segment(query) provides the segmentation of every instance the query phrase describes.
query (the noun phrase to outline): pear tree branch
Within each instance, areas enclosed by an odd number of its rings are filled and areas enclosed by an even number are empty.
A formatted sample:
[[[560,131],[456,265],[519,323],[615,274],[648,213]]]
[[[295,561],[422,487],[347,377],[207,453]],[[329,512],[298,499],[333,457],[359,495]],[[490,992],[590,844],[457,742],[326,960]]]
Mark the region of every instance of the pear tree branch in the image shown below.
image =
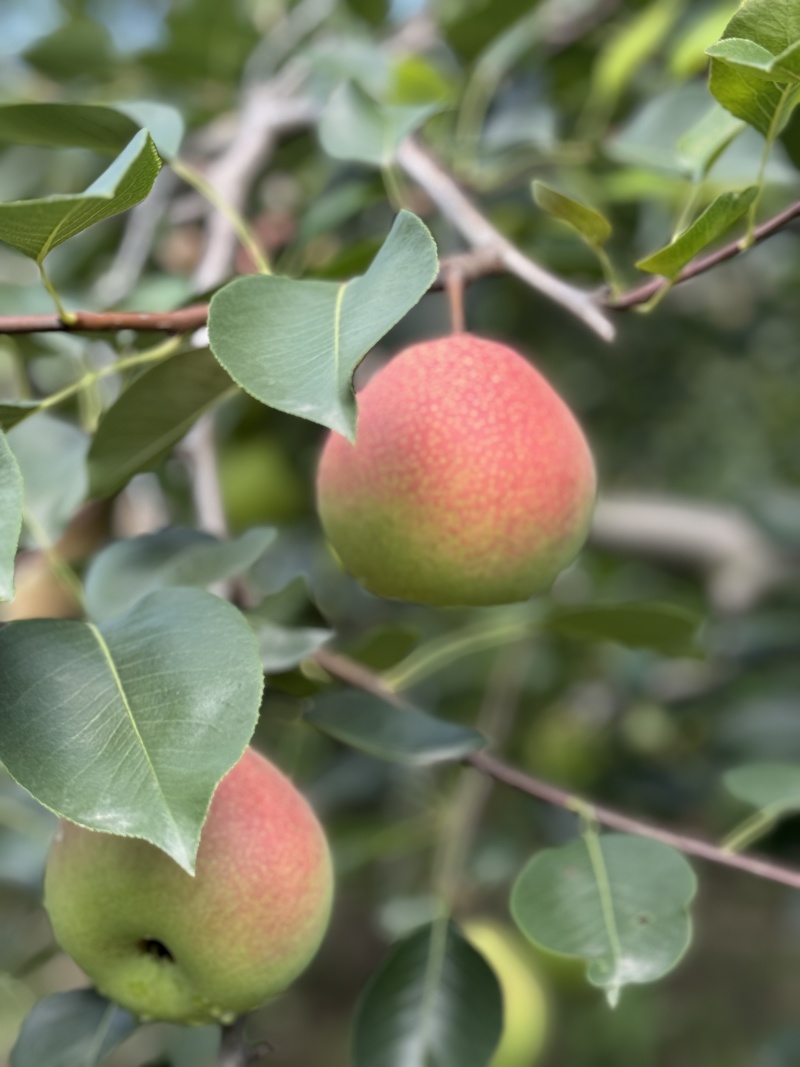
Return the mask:
[[[597,822],[609,828],[659,841],[684,853],[796,889],[800,889],[800,871],[778,865],[756,857],[736,853],[692,835],[666,829],[607,807],[595,805],[515,768],[486,751],[465,756],[463,763],[498,782],[547,803],[573,812],[578,808],[590,811]],[[339,654],[323,648],[314,653],[314,661],[330,675],[401,707],[404,701],[398,694],[387,688],[380,677],[361,665]]]

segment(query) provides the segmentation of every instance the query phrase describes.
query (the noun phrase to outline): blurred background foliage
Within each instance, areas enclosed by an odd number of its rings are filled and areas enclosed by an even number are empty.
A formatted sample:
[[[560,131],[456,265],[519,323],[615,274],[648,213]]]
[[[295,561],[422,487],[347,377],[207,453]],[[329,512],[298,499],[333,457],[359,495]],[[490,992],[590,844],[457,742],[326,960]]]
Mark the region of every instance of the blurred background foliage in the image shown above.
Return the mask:
[[[151,98],[179,108],[189,131],[184,155],[201,163],[219,151],[248,87],[300,62],[319,101],[350,78],[386,103],[438,105],[425,130],[430,144],[501,229],[552,270],[586,287],[603,284],[594,256],[571,232],[534,206],[529,183],[537,177],[602,209],[615,223],[610,254],[627,285],[636,282],[635,260],[665,243],[691,191],[675,144],[709,107],[704,54],[738,5],[728,0],[186,0],[5,0],[0,7],[0,100],[111,102]],[[800,370],[797,237],[788,231],[714,272],[676,290],[650,315],[618,315],[619,339],[609,348],[513,278],[490,278],[471,286],[466,302],[469,329],[511,342],[533,357],[580,416],[597,455],[604,494],[667,495],[735,510],[790,560],[800,547]],[[722,772],[742,761],[800,758],[800,588],[791,578],[731,600],[693,562],[615,546],[599,537],[552,592],[561,602],[659,599],[701,610],[705,616],[705,659],[683,660],[541,635],[514,654],[522,664],[519,706],[506,754],[531,773],[625,809],[717,839],[745,812],[721,787]],[[694,948],[679,969],[659,985],[627,991],[613,1013],[574,966],[530,949],[509,929],[507,887],[533,850],[574,834],[573,816],[495,788],[475,838],[458,914],[490,928],[516,988],[532,987],[519,1026],[538,1018],[547,1038],[533,1028],[497,1067],[674,1067],[789,1067],[800,1055],[800,904],[795,894],[747,876],[702,866]],[[271,677],[257,739],[308,791],[330,829],[340,877],[335,923],[319,958],[298,986],[257,1016],[252,1030],[273,1042],[275,1067],[345,1065],[353,1005],[390,939],[429,917],[432,856],[453,789],[453,773],[401,770],[342,749],[299,723],[302,700],[320,684],[313,671],[299,669]],[[425,641],[468,625],[486,612],[437,611],[375,600],[340,573],[323,544],[313,512],[313,472],[322,431],[239,395],[219,409],[217,427],[224,502],[231,531],[274,523],[282,534],[248,579],[278,620],[334,628],[342,649],[375,669],[388,669]],[[286,135],[252,188],[245,212],[282,273],[340,278],[363,270],[389,227],[392,212],[378,171],[326,156],[313,129]],[[51,274],[69,307],[163,309],[190,299],[204,244],[205,206],[166,171],[140,211],[88,230],[52,255]],[[53,949],[38,896],[51,819],[7,779],[0,778],[0,1064],[35,997],[83,982],[74,967]],[[80,568],[108,538],[193,520],[187,474],[179,452],[112,502],[82,510],[60,544],[62,554]],[[109,359],[109,339],[41,336],[0,339],[0,395],[11,398],[53,391]],[[107,163],[89,152],[18,146],[0,153],[0,199],[82,190]],[[469,655],[419,682],[412,695],[424,706],[471,723],[511,652],[493,650]],[[112,1056],[111,1064],[204,1067],[213,1063],[216,1032],[148,1027]],[[76,606],[34,553],[21,564],[18,599],[5,615],[70,615]],[[0,313],[51,310],[31,263],[0,247]],[[447,331],[446,298],[431,294],[369,355],[364,376],[405,343]],[[793,120],[773,152],[761,214],[779,210],[797,196],[800,122]],[[749,131],[718,161],[700,193],[703,200],[756,179],[762,140]],[[443,254],[461,249],[458,239],[422,194],[401,179],[403,196],[433,229]],[[800,834],[791,820],[767,842],[775,857],[800,866]],[[89,431],[114,394],[85,397],[71,415]],[[148,338],[122,337],[122,345],[144,347]],[[253,269],[242,252],[236,269]]]

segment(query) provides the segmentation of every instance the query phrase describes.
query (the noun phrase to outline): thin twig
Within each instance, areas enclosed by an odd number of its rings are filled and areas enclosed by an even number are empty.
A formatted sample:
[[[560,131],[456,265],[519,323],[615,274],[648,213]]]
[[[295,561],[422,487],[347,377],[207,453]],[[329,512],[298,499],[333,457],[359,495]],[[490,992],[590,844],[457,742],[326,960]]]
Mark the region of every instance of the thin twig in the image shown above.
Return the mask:
[[[247,1067],[250,1062],[249,1051],[245,1038],[246,1016],[240,1016],[231,1025],[222,1027],[222,1039],[217,1067]]]
[[[208,312],[208,304],[198,304],[168,312],[132,312],[118,311],[100,312],[80,311],[74,312],[74,321],[65,324],[56,314],[34,315],[14,315],[0,318],[0,334],[27,334],[41,332],[112,332],[122,330],[175,333],[192,332],[206,324]]]
[[[566,309],[606,341],[614,340],[615,328],[589,293],[568,284],[528,258],[494,227],[469,199],[450,175],[411,137],[399,146],[396,158],[398,163],[406,172],[430,197],[442,213],[473,248],[492,251],[508,272],[516,275],[529,285]]]
[[[671,283],[659,278],[626,293],[614,300],[603,299],[603,305],[611,309],[622,311],[644,304],[669,285],[674,286],[698,276],[737,256],[779,232],[800,216],[800,201],[798,201],[755,229],[753,242],[746,249],[740,240],[735,241],[712,253],[692,263]]]
[[[465,764],[503,784],[553,805],[572,811],[579,805],[590,811],[596,821],[610,828],[660,841],[684,853],[739,870],[761,878],[800,890],[800,871],[787,868],[753,857],[737,854],[699,838],[665,829],[590,802],[585,802],[564,790],[533,777],[507,764],[486,752],[478,752],[463,758]],[[403,700],[383,684],[380,678],[364,667],[339,654],[322,648],[314,656],[317,663],[331,675],[402,707]]]

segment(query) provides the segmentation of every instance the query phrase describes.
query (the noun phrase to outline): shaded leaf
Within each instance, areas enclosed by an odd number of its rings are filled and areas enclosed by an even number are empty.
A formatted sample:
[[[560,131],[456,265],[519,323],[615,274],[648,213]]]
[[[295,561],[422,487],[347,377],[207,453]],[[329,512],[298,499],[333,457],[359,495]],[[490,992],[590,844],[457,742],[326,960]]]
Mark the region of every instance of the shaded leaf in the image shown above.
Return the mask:
[[[520,874],[512,890],[511,909],[515,922],[526,936],[548,950],[586,960],[588,981],[604,989],[611,1004],[615,1003],[623,986],[654,981],[671,971],[683,957],[691,941],[692,926],[688,909],[696,891],[696,880],[690,865],[678,852],[659,842],[620,833],[578,839],[562,847],[544,850],[532,858]]]
[[[10,1067],[96,1067],[103,1062],[108,1054],[130,1036],[139,1025],[132,1014],[114,1004],[93,989],[78,989],[50,995],[36,1004],[24,1022],[10,1058]]]
[[[149,593],[159,588],[179,586],[207,587],[213,583],[225,580],[248,569],[259,559],[275,539],[276,530],[268,528],[252,528],[235,540],[223,542],[203,532],[177,527],[170,527],[159,532],[117,542],[109,546],[96,556],[89,569],[85,585],[86,604],[90,614],[97,620],[103,620],[120,614],[128,610]]]
[[[725,786],[731,794],[766,813],[778,816],[791,812],[800,811],[800,765],[780,763],[757,763],[739,767],[727,772],[723,779]]]
[[[28,103],[0,105],[0,142],[56,147],[80,147],[103,153],[120,153],[142,128],[148,129],[159,152],[164,158],[170,158],[176,154],[183,136],[183,121],[176,109],[160,103],[127,101],[114,106],[68,103]]]
[[[503,1023],[502,995],[496,976],[481,954],[468,943],[451,923],[439,921],[419,929],[396,944],[369,983],[358,1007],[354,1026],[353,1055],[355,1067],[487,1067],[501,1036]]]
[[[476,731],[463,725],[437,719],[418,709],[391,704],[367,693],[345,690],[323,695],[306,714],[307,722],[341,742],[378,758],[394,762],[420,765],[458,759],[484,746],[486,740]]]
[[[250,614],[248,619],[256,635],[261,653],[262,667],[266,673],[278,673],[289,670],[314,653],[334,636],[332,631],[321,628],[295,628],[282,626]]]
[[[683,655],[696,653],[695,639],[702,620],[696,613],[677,605],[654,603],[627,603],[616,605],[596,605],[572,608],[558,608],[551,612],[546,621],[547,628],[571,638],[594,641],[611,641],[632,648],[647,649],[669,655]]]
[[[90,226],[134,206],[148,195],[161,168],[161,160],[147,131],[140,131],[103,174],[84,193],[59,195],[34,200],[0,203],[0,239],[23,254],[41,263],[51,250]]]
[[[353,371],[367,352],[417,303],[436,277],[438,262],[435,244],[425,225],[411,213],[403,210],[397,217],[390,234],[365,275],[342,284],[313,280],[298,281],[283,277],[259,275],[235,280],[212,297],[209,316],[209,334],[212,351],[234,380],[257,399],[273,408],[317,422],[355,440],[356,406],[352,383]]]
[[[230,378],[207,349],[180,353],[146,371],[127,388],[102,418],[91,445],[88,458],[90,494],[95,497],[108,496],[119,490],[138,472],[152,469],[182,439],[199,417],[236,388]]]
[[[728,192],[717,197],[696,220],[669,245],[636,263],[638,269],[672,279],[676,278],[683,268],[701,252],[726,232],[732,225],[746,214],[758,194],[758,187],[752,186],[740,192]]]
[[[14,595],[14,563],[22,524],[23,490],[22,476],[17,462],[4,434],[0,431],[0,601],[11,601]]]
[[[567,223],[574,229],[593,247],[602,247],[612,234],[611,224],[601,213],[586,205],[553,189],[540,181],[534,181],[532,187],[536,203],[549,214]]]
[[[380,105],[355,82],[347,82],[336,89],[321,114],[318,128],[321,145],[332,158],[357,161],[379,167],[388,165],[392,160],[401,141],[423,125],[427,119],[441,109],[441,105],[429,104],[414,106]]]
[[[252,734],[258,714],[263,678],[256,642],[243,617],[235,608],[211,594],[191,589],[168,589],[152,593],[128,614],[99,626],[65,620],[29,620],[11,623],[0,630],[0,758],[14,778],[47,808],[85,827],[149,840],[169,854],[191,874],[202,827],[214,788],[241,755]]]
[[[66,528],[78,507],[86,497],[87,478],[85,461],[89,443],[86,435],[74,425],[40,412],[8,432],[7,438],[21,469],[24,485],[24,521],[34,544],[51,544],[59,538]]]
[[[6,401],[0,403],[0,431],[8,431],[21,422],[36,412],[39,408],[39,403],[36,401]]]
[[[722,40],[706,50],[711,57],[709,88],[718,101],[733,114],[756,128],[771,143],[784,128],[800,98],[800,86],[797,82],[800,36],[800,12],[794,0],[745,0],[726,27]]]

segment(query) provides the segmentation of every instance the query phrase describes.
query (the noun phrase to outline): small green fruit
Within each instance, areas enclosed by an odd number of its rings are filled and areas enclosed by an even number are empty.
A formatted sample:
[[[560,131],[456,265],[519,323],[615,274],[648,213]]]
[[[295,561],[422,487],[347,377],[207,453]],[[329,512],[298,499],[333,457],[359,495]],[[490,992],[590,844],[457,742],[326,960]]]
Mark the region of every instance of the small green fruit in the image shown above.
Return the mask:
[[[45,885],[45,903],[58,941],[106,996],[143,1018],[189,1024],[224,1022],[256,1008],[288,986],[301,973],[316,952],[327,925],[332,897],[332,872],[326,840],[317,819],[300,793],[271,763],[249,748],[216,790],[201,837],[195,877],[190,877],[169,856],[145,841],[92,831],[62,821],[49,857]]]
[[[546,1042],[549,1018],[548,1001],[531,957],[518,934],[512,929],[489,919],[471,919],[462,927],[467,938],[484,956],[495,972],[502,990],[504,1006],[504,1027],[500,1043],[489,1067],[532,1067],[539,1060]]]
[[[523,600],[546,589],[573,559],[587,537],[595,496],[595,470],[589,447],[571,411],[534,367],[509,347],[463,333],[413,346],[392,360],[360,393],[356,445],[333,433],[322,452],[317,481],[318,508],[325,531],[344,568],[375,594],[436,605],[489,605]]]

